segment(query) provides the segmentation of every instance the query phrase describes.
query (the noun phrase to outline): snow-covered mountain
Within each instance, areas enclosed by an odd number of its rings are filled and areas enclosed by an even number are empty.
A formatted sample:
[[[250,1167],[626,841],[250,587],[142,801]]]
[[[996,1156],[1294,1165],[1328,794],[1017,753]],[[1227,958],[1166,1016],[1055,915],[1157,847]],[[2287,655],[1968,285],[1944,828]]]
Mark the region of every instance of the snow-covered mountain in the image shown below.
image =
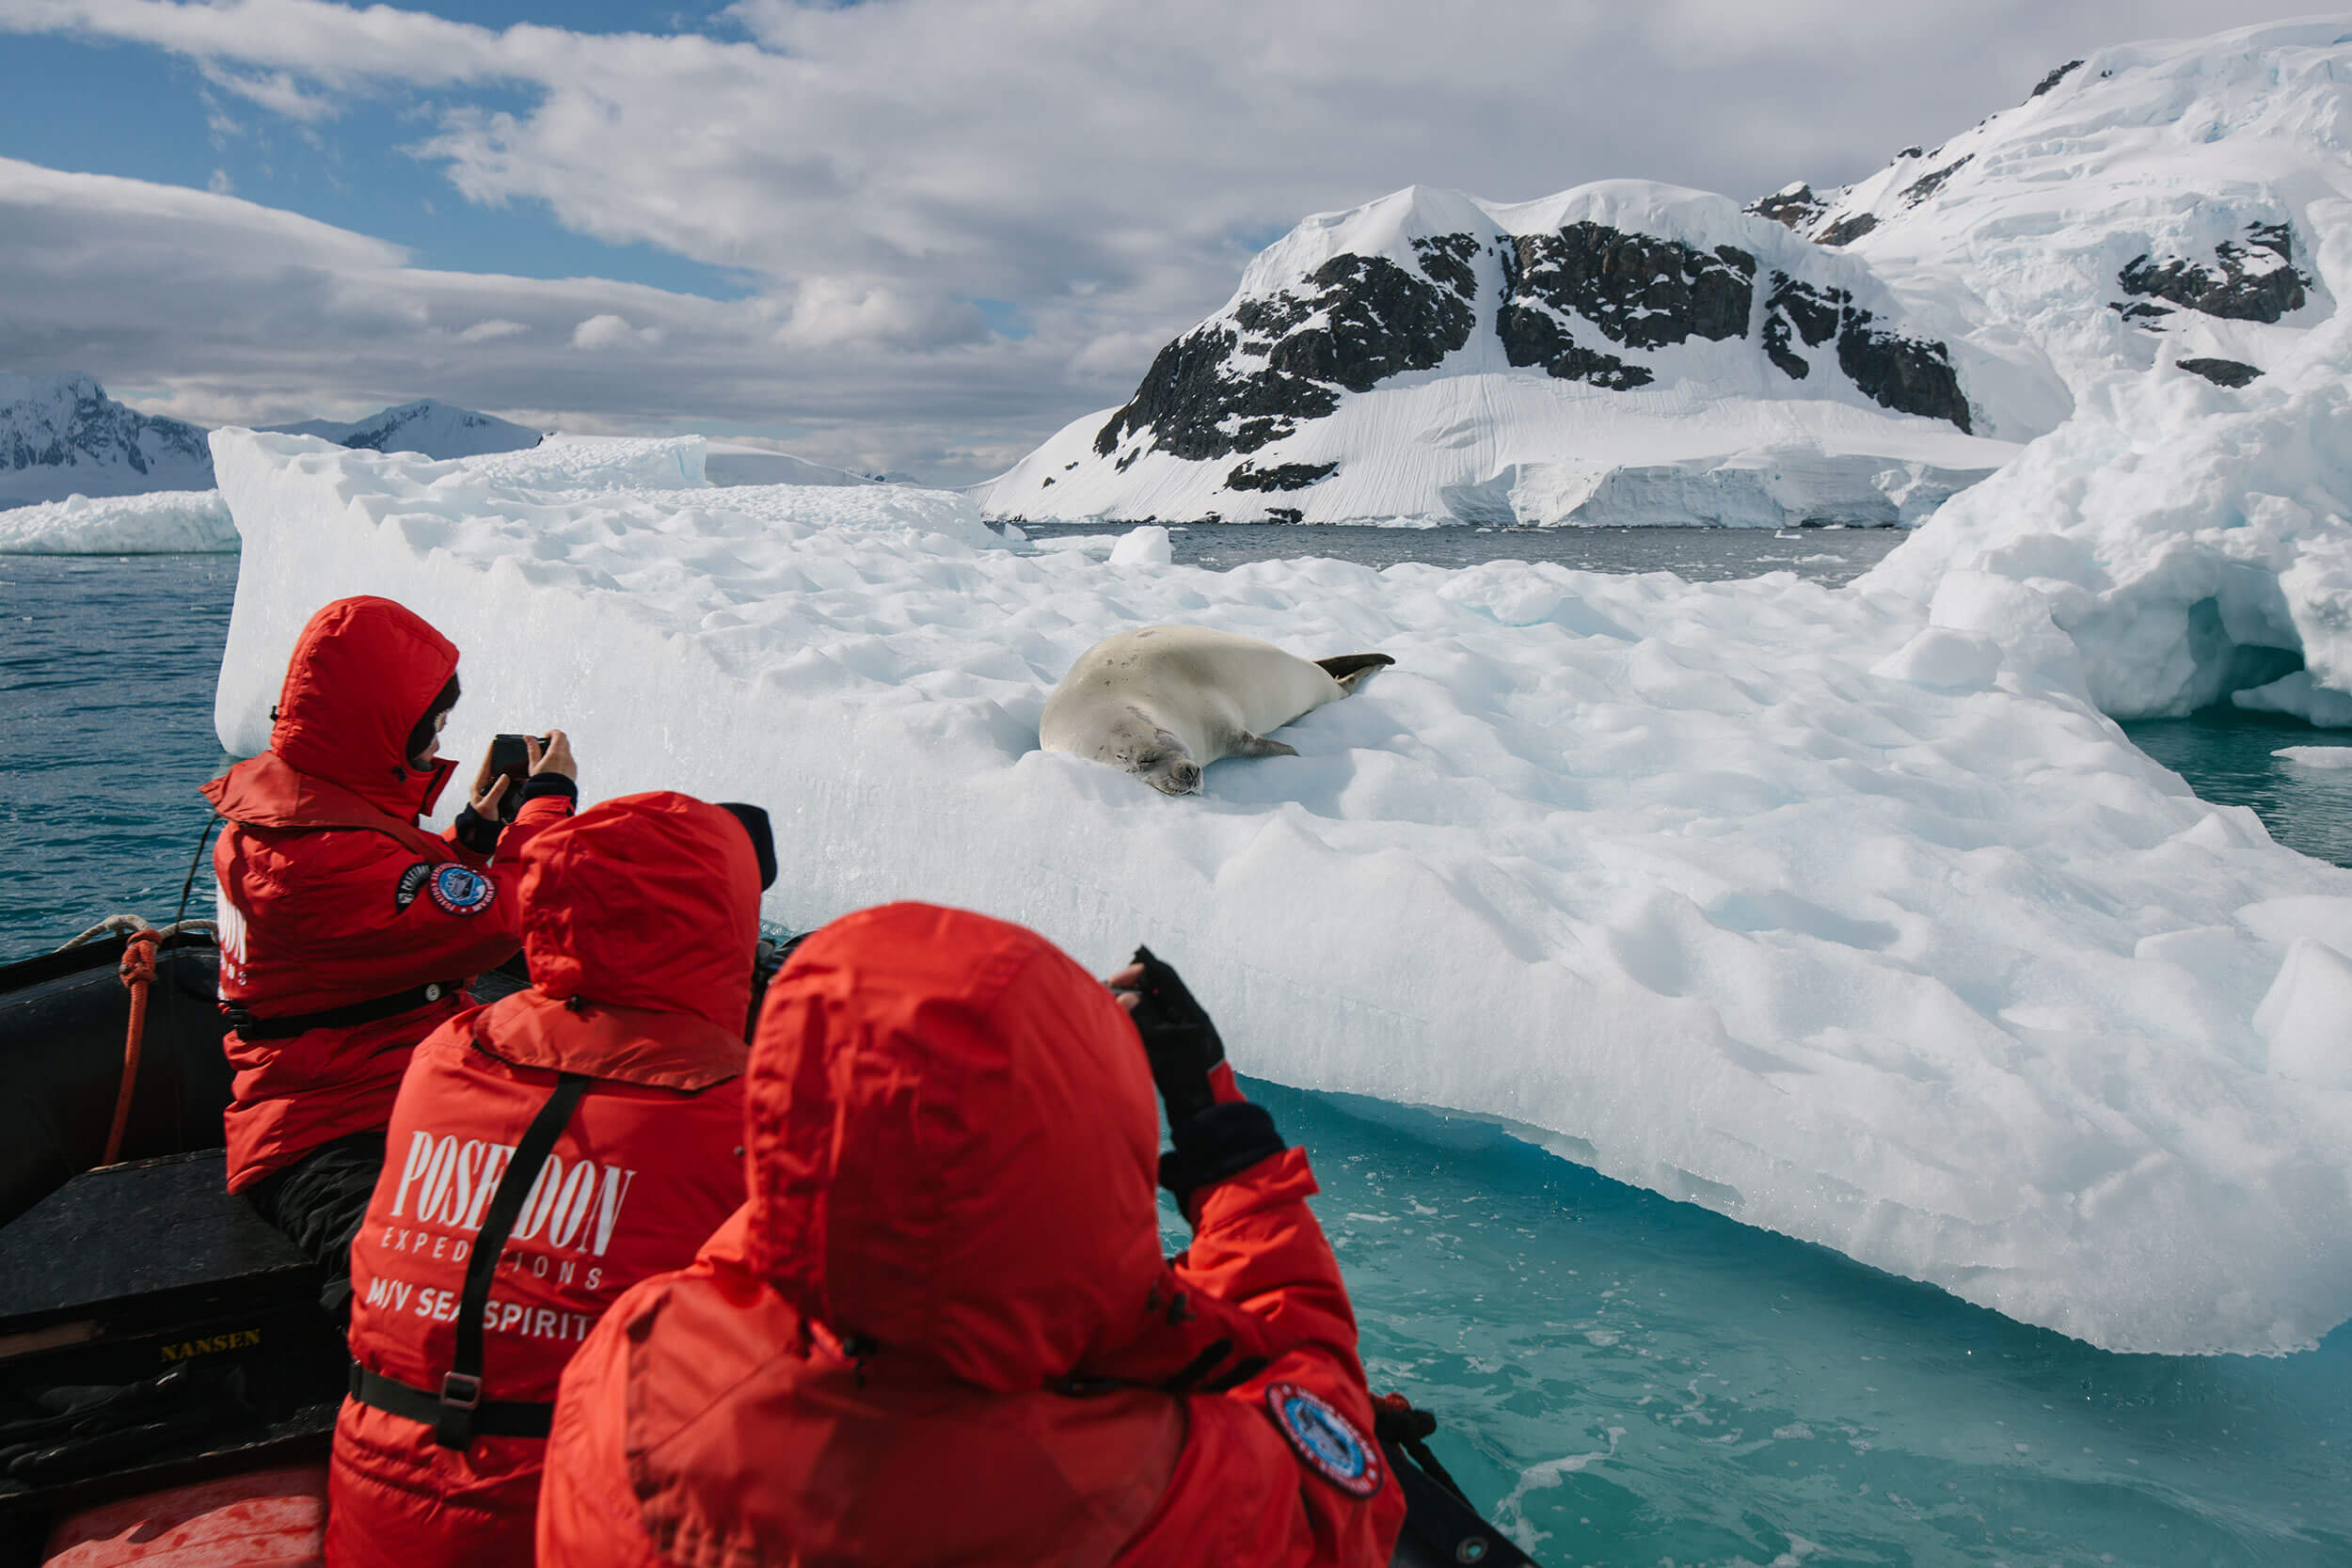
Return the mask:
[[[213,468],[203,429],[176,420],[146,416],[108,398],[95,379],[84,374],[29,377],[0,372],[0,508],[64,499],[72,495],[114,496],[161,490],[201,491],[214,487]]]
[[[413,452],[444,460],[530,449],[540,442],[543,433],[505,420],[427,399],[385,409],[359,421],[347,423],[317,420],[263,428],[278,433],[312,436],[350,449],[394,452]]]
[[[2339,174],[2347,153],[2345,74],[2352,71],[2352,17],[2249,27],[2202,40],[2120,45],[2052,70],[2023,103],[1931,149],[1908,148],[1884,169],[1851,187],[1819,194],[1795,185],[1755,206],[1812,241],[1860,259],[1899,293],[1932,293],[1956,307],[1977,346],[2026,371],[2053,374],[2071,394],[2063,408],[2019,412],[2047,428],[2073,410],[2073,400],[2115,373],[2184,371],[2226,388],[2243,387],[2274,364],[2336,307],[2311,266],[2314,248],[2346,238]]]
[[[2344,243],[2345,214],[2326,170],[2341,164],[2352,25],[2340,20],[2253,27],[2202,40],[2122,46],[2051,73],[2030,98],[1932,150],[1913,149],[1856,186],[1818,194],[1800,183],[1743,209],[1727,198],[1644,182],[1604,182],[1517,206],[1415,187],[1347,213],[1313,216],[1256,259],[1225,309],[1164,349],[1127,405],[1076,420],[986,490],[987,510],[1002,516],[1520,522],[1911,521],[2072,416],[2079,399],[2112,376],[2198,375],[2223,387],[2245,386],[2335,308],[2302,260],[2315,244]]]

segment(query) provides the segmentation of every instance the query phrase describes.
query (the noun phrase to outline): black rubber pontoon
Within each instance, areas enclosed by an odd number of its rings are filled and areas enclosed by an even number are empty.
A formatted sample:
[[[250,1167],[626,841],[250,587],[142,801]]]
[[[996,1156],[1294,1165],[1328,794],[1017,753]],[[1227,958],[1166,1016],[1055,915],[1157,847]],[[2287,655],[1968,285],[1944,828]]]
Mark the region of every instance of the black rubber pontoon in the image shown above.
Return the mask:
[[[0,968],[0,1224],[5,1224],[71,1178],[103,1162],[121,1078],[131,996],[117,973],[129,939],[119,934]],[[226,1026],[216,1008],[217,950],[209,931],[182,929],[164,938],[157,955],[135,1096],[119,1159],[138,1159],[219,1147],[231,1074],[220,1047]]]

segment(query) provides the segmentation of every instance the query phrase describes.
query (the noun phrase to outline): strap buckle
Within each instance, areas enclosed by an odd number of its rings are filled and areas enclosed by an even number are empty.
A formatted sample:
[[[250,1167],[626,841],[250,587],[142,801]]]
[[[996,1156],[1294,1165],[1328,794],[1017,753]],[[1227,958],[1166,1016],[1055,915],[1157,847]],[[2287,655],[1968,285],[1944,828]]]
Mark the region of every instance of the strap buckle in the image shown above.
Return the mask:
[[[452,1370],[444,1375],[439,1395],[437,1418],[433,1421],[433,1438],[439,1446],[463,1451],[470,1447],[475,1432],[475,1415],[481,1403],[482,1379],[477,1375]]]

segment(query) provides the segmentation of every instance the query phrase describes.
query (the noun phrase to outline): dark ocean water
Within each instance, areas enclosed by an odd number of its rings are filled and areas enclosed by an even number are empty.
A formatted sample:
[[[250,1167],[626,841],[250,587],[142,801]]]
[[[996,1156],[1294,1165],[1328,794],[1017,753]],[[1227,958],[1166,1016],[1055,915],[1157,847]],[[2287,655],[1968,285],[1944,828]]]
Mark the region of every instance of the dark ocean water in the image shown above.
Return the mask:
[[[1375,1382],[1406,1392],[1444,1422],[1435,1448],[1474,1496],[1548,1564],[1983,1565],[2297,1568],[2352,1564],[2352,1329],[2314,1352],[2278,1359],[2114,1356],[1812,1247],[1609,1180],[1477,1120],[1257,1085],[1288,1136],[1311,1149],[1326,1191],[1317,1207],[1348,1272]],[[237,568],[233,556],[0,560],[0,828],[13,860],[0,889],[0,957],[25,956],[115,909],[167,919],[205,813],[193,791],[226,760],[211,732],[212,691]],[[1606,530],[1549,534],[1226,528],[1176,533],[1179,559],[1223,567],[1281,552],[1452,564],[1496,556],[1722,578],[1786,568],[1844,581],[1895,545],[1893,532],[1811,530],[1792,539],[1726,531]],[[2346,779],[2277,765],[2269,751],[2323,736],[2255,723],[2191,721],[2132,727],[2136,739],[2213,799],[2252,805],[2284,842],[2345,862]]]

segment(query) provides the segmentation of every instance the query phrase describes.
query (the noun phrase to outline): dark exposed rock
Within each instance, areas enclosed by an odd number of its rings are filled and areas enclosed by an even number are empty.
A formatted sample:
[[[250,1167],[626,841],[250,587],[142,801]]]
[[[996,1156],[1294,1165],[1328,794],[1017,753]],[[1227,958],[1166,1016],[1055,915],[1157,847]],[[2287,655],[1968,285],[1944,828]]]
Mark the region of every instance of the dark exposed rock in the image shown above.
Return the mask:
[[[2111,302],[2110,308],[2118,311],[2125,321],[2144,323],[2148,330],[2162,331],[2154,323],[2174,313],[2170,307],[2145,301],[2127,302]]]
[[[1132,400],[1097,434],[1095,451],[1108,456],[1128,435],[1150,429],[1159,449],[1194,461],[1252,451],[1295,432],[1297,420],[1320,418],[1337,409],[1337,387],[1362,393],[1397,372],[1432,368],[1467,341],[1476,315],[1457,292],[1428,281],[1382,258],[1344,254],[1330,259],[1305,281],[1309,292],[1282,291],[1266,298],[1247,300],[1233,312],[1236,330],[1213,324],[1179,339],[1161,352]],[[1236,369],[1232,362],[1242,349],[1265,357],[1263,369]]]
[[[1648,369],[1578,344],[1556,316],[1538,306],[1506,304],[1498,314],[1496,326],[1510,364],[1520,367],[1542,365],[1555,378],[1585,381],[1613,390],[1631,390],[1649,384],[1654,378]]]
[[[1924,150],[1920,147],[1915,145],[1903,148],[1896,156],[1898,161],[1924,157]]]
[[[1283,464],[1262,469],[1246,461],[1231,472],[1226,479],[1226,488],[1236,490],[1284,491],[1303,489],[1327,477],[1338,469],[1337,462],[1319,464]]]
[[[1907,206],[1916,206],[1933,195],[1956,173],[1973,160],[1974,154],[1966,154],[1947,166],[1920,178],[1902,192],[1901,197]]]
[[[1816,195],[1808,184],[1798,183],[1749,204],[1744,211],[1780,223],[1793,230],[1801,232],[1820,218],[1829,205]]]
[[[2177,360],[2178,368],[2203,377],[2222,387],[2233,388],[2245,387],[2263,373],[2260,368],[2245,362],[2217,357],[2193,357]]]
[[[2037,85],[2029,95],[2029,99],[2038,98],[2048,93],[2070,72],[2085,63],[2080,59],[2075,59],[2053,70]]]
[[[1839,366],[1858,388],[1883,405],[1902,412],[1948,420],[1964,433],[1972,433],[1970,411],[1945,344],[1876,329],[1871,312],[1848,304],[1844,308],[1837,347]]]
[[[1878,220],[1874,214],[1866,212],[1853,214],[1834,224],[1815,237],[1815,243],[1827,246],[1842,246],[1873,231],[1878,225]]]
[[[1455,233],[1441,236],[1415,239],[1412,243],[1422,271],[1432,278],[1449,287],[1464,300],[1474,300],[1477,293],[1476,274],[1471,262],[1482,247],[1477,237],[1469,233]]]
[[[1681,342],[1693,335],[1716,341],[1746,334],[1751,311],[1756,259],[1729,245],[1705,252],[1677,241],[1581,221],[1553,234],[1519,236],[1504,250],[1506,307],[1533,300],[1590,322],[1613,341],[1634,348],[1653,348]]]
[[[1772,362],[1793,379],[1804,379],[1809,374],[1810,363],[1794,352],[1793,340],[1799,336],[1807,346],[1819,346],[1838,333],[1842,309],[1851,299],[1846,291],[1818,288],[1791,277],[1788,274],[1775,270],[1772,276],[1772,289],[1766,302],[1767,314],[1763,331],[1764,350]]]
[[[1323,292],[1312,302],[1323,317],[1323,324],[1290,332],[1272,351],[1269,361],[1274,370],[1365,392],[1388,377],[1407,371],[1431,369],[1467,342],[1475,318],[1471,308],[1461,298],[1411,275],[1385,259],[1345,254],[1327,261],[1308,280]]]
[[[2305,304],[2310,279],[2292,264],[2292,236],[2284,225],[2249,225],[2253,250],[2228,240],[2217,245],[2214,262],[2209,265],[2176,258],[2158,263],[2146,253],[2123,266],[2118,283],[2127,294],[2156,297],[2219,318],[2274,323]]]
[[[1303,510],[1296,508],[1276,508],[1267,509],[1268,519],[1278,522],[1294,524],[1300,523],[1303,519]]]

